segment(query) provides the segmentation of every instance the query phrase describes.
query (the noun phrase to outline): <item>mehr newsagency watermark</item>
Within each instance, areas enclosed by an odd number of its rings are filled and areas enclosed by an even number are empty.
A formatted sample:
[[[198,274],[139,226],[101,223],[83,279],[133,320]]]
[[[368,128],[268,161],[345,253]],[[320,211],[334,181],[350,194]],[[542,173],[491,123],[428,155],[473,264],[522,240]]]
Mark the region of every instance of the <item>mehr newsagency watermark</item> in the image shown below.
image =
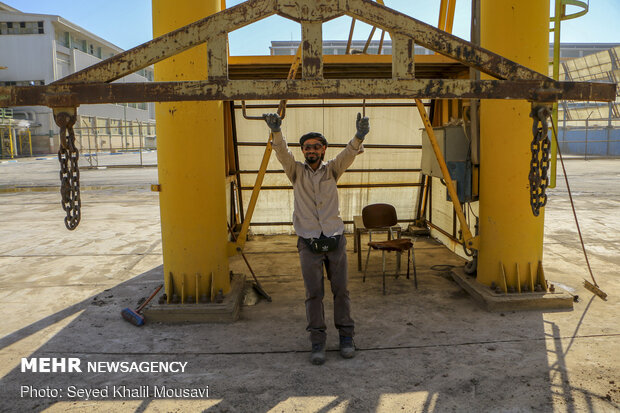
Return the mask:
[[[147,385],[136,386],[118,385],[108,385],[97,388],[85,387],[70,385],[63,387],[53,387],[49,386],[41,387],[37,387],[29,385],[22,385],[20,388],[20,398],[53,398],[58,399],[62,398],[88,400],[105,399],[153,398],[157,399],[164,398],[186,398],[203,399],[209,397],[209,386],[192,388],[161,386],[155,385],[151,386]]]
[[[95,400],[100,399],[155,398],[187,398],[200,399],[209,398],[209,386],[195,386],[189,387],[161,385],[138,385],[114,384],[98,386],[87,386],[82,380],[80,385],[70,384],[54,386],[53,385],[37,386],[24,384],[19,386],[19,397],[24,398],[43,398]],[[90,373],[143,374],[170,374],[185,373],[188,362],[176,361],[90,361],[83,363],[81,359],[76,357],[21,358],[21,373],[61,373],[86,374]]]

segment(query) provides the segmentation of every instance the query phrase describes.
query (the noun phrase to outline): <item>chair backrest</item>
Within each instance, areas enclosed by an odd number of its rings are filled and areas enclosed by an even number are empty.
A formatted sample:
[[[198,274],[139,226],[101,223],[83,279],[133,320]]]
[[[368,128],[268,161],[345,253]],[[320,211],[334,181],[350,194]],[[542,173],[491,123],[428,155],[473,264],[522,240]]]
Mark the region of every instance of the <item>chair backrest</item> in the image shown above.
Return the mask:
[[[369,229],[387,227],[393,226],[397,224],[397,215],[394,206],[389,204],[378,203],[369,205],[363,208],[362,213],[362,217],[365,228]]]

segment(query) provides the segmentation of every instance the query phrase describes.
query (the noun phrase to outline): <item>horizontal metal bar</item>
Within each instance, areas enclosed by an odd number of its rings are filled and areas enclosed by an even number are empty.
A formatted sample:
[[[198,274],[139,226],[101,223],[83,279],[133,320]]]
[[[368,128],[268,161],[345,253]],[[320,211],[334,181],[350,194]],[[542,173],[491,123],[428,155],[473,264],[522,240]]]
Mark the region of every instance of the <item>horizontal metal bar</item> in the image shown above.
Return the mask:
[[[295,104],[287,103],[287,109],[300,108],[361,108],[364,106],[368,108],[373,107],[379,108],[408,107],[416,108],[416,103],[367,103],[365,104],[361,103],[339,103]],[[278,108],[278,104],[257,104],[253,105],[246,105],[246,109],[273,109]],[[234,105],[234,109],[241,109],[242,105]],[[430,102],[426,102],[424,106],[430,106]]]
[[[331,79],[313,80],[236,80],[128,83],[54,84],[43,86],[22,86],[0,87],[0,106],[20,106],[43,105],[51,107],[75,107],[81,104],[187,101],[224,100],[309,99],[346,99],[431,98],[521,99],[535,101],[551,102],[562,99],[613,101],[616,96],[616,84],[580,82],[477,80],[451,79],[423,79],[405,80],[383,79],[349,79],[345,80]]]
[[[252,222],[251,221],[250,226],[267,226],[288,225],[293,225],[292,221],[281,221],[279,222]],[[402,223],[413,222],[416,220],[414,219],[398,219],[397,222]],[[346,224],[354,224],[354,220],[344,220],[343,223]]]
[[[367,149],[421,149],[423,145],[409,145],[387,144],[368,144],[364,143],[364,148]],[[255,147],[262,147],[266,146],[266,142],[238,142],[236,146]],[[329,147],[338,148],[344,148],[348,144],[334,143],[332,144],[328,144]],[[286,143],[290,147],[300,147],[300,143],[289,142],[291,143]]]
[[[419,183],[378,183],[376,184],[341,184],[337,185],[337,188],[375,188],[406,187],[418,187],[422,185]],[[276,186],[262,186],[260,190],[291,190],[294,188],[290,185],[280,185]],[[255,188],[252,186],[241,186],[240,188],[243,190],[252,190]]]
[[[562,144],[566,144],[566,145],[574,143],[616,143],[620,142],[620,140],[591,140],[589,139],[586,141],[587,140],[577,141],[570,140],[558,141]]]
[[[344,173],[359,173],[370,172],[375,173],[375,172],[379,173],[394,172],[419,172],[422,170],[418,168],[395,168],[391,169],[347,169]],[[241,170],[230,173],[233,175],[237,173],[244,174],[254,174],[258,173],[258,170]],[[281,170],[266,170],[265,173],[284,173],[284,170],[280,169]]]
[[[453,241],[457,243],[460,243],[460,241],[452,235],[440,227],[436,225],[429,221],[426,221],[426,224],[430,227],[436,230]]]

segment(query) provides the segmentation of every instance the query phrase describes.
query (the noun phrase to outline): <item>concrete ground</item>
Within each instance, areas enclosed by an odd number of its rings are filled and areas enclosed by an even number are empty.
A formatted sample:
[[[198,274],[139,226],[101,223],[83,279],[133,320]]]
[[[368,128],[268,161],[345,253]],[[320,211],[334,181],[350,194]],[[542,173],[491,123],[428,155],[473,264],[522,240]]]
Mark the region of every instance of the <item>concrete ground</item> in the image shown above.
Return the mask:
[[[308,362],[309,346],[305,332],[304,293],[293,236],[256,237],[247,244],[247,256],[273,301],[244,307],[239,321],[233,324],[171,325],[149,323],[140,329],[120,319],[121,308],[134,307],[162,281],[158,194],[149,192],[148,184],[157,182],[156,168],[84,170],[81,177],[83,187],[83,221],[75,232],[65,230],[57,190],[12,192],[17,187],[49,187],[57,184],[57,160],[32,160],[0,164],[0,313],[4,315],[0,328],[0,411],[102,411],[153,412],[184,411],[234,412],[436,412],[619,411],[620,398],[620,283],[617,270],[620,263],[620,160],[569,160],[567,164],[577,208],[595,277],[610,299],[604,302],[583,288],[581,279],[588,278],[563,183],[551,192],[547,210],[544,264],[547,278],[571,288],[582,300],[570,311],[488,313],[480,309],[448,276],[446,265],[462,265],[462,261],[430,238],[415,241],[419,289],[404,277],[387,279],[388,295],[381,295],[380,255],[374,257],[367,282],[362,284],[349,238],[350,288],[359,350],[354,360],[342,360],[338,354],[336,330],[329,326],[327,364],[315,367]],[[86,372],[87,362],[187,362],[184,372]],[[21,372],[20,358],[80,358],[82,373],[45,373]],[[155,397],[154,390],[165,387],[168,391],[208,389],[208,397]],[[108,389],[108,397],[71,396],[72,390]],[[136,154],[101,157],[100,162],[135,163]],[[248,273],[240,256],[230,260],[233,271]],[[326,299],[325,308],[328,324],[332,318],[332,304]],[[146,385],[150,394],[139,391]]]

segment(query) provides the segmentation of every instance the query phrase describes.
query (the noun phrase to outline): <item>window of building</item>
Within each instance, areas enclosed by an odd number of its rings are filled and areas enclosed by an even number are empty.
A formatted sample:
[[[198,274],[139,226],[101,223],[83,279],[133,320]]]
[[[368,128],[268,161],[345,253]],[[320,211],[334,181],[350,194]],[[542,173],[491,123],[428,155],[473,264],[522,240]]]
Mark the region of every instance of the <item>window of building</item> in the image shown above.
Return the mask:
[[[42,80],[25,80],[23,81],[0,81],[0,86],[34,86],[43,85],[46,83]]]
[[[32,21],[30,22],[0,22],[0,35],[32,34],[44,34],[44,30],[43,21]]]

